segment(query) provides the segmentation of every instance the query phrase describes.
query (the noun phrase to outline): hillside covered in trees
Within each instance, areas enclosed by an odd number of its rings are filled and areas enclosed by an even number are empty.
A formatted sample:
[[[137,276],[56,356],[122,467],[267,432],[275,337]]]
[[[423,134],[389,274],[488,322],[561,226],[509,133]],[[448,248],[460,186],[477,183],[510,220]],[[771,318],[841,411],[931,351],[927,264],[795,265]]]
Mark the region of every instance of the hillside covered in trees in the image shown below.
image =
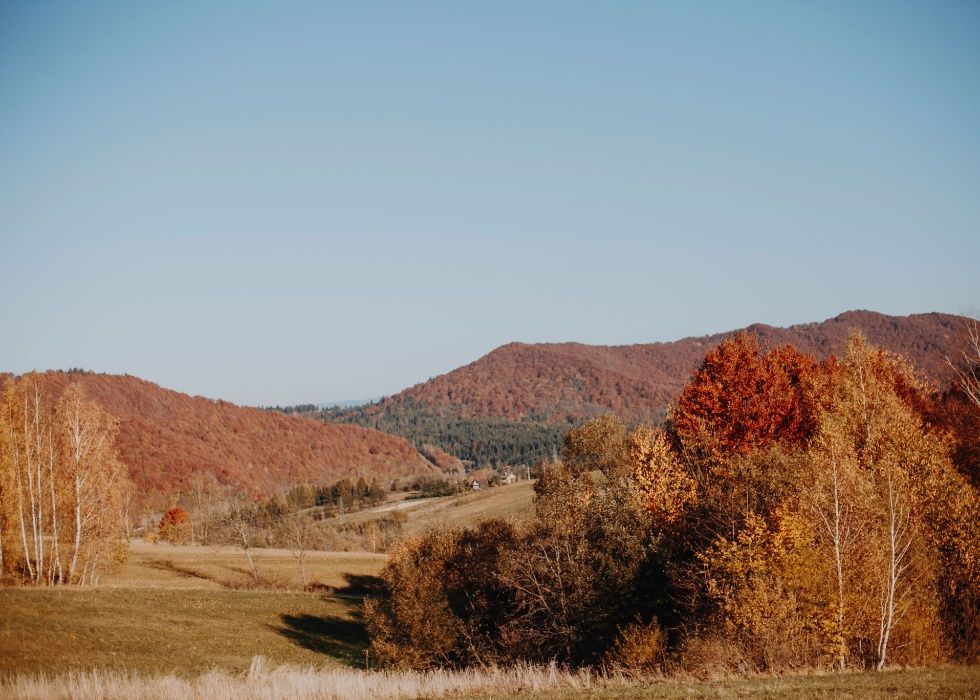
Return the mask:
[[[744,332],[711,349],[679,394],[664,426],[630,426],[608,413],[569,430],[558,461],[547,465],[535,488],[534,517],[522,522],[488,519],[471,528],[429,531],[396,546],[381,574],[388,596],[370,600],[365,607],[373,658],[385,667],[419,669],[536,663],[620,669],[629,673],[778,673],[811,669],[883,669],[890,665],[923,666],[978,659],[980,510],[974,461],[960,462],[958,443],[975,442],[975,435],[960,433],[943,405],[951,399],[976,416],[980,344],[971,346],[954,387],[941,397],[920,381],[907,361],[869,344],[859,332],[852,335],[841,353],[822,361],[784,345],[763,351],[754,337]]]
[[[169,498],[184,490],[195,472],[211,472],[222,482],[239,486],[255,494],[269,494],[278,488],[299,483],[320,483],[345,478],[377,479],[387,485],[401,477],[438,476],[442,473],[424,458],[406,440],[360,426],[328,424],[172,391],[132,376],[111,375],[77,372],[49,372],[36,375],[39,385],[54,397],[60,395],[71,382],[79,384],[85,396],[120,422],[116,442],[119,455],[140,496]],[[0,388],[11,375],[0,375]]]
[[[308,412],[324,420],[369,426],[408,438],[416,444],[433,443],[464,459],[479,462],[514,462],[537,459],[557,448],[568,426],[610,411],[629,423],[660,423],[672,401],[708,351],[740,330],[676,341],[622,346],[596,346],[577,343],[506,344],[472,363],[367,406]],[[861,330],[874,345],[907,358],[928,380],[944,386],[950,379],[944,357],[957,353],[964,325],[961,316],[935,313],[895,317],[869,311],[848,311],[826,321],[779,328],[758,323],[744,329],[764,347],[787,345],[822,360],[843,350],[850,330]]]

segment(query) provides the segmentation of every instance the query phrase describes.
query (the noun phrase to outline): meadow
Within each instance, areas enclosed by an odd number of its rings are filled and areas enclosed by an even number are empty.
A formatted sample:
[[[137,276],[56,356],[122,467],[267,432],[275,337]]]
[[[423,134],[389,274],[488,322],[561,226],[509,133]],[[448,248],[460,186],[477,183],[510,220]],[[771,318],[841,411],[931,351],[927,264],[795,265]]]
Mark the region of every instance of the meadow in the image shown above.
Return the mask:
[[[99,585],[112,588],[221,589],[251,589],[255,587],[241,550],[231,546],[207,547],[189,545],[151,544],[134,539],[130,544],[128,557],[121,568],[103,577]],[[308,588],[324,591],[349,588],[358,577],[377,576],[387,556],[368,552],[308,552],[306,556],[307,581],[300,581],[298,561],[291,550],[264,548],[252,550],[262,589],[301,589]]]
[[[0,675],[69,672],[95,668],[146,674],[172,674],[188,680],[210,670],[239,673],[248,669],[256,655],[272,666],[363,667],[368,664],[366,631],[359,615],[363,596],[377,590],[377,578],[387,555],[364,552],[309,552],[306,561],[307,579],[302,582],[295,553],[284,549],[257,549],[253,551],[260,582],[253,582],[241,550],[233,547],[184,546],[132,540],[123,566],[104,576],[96,587],[56,588],[0,587]],[[406,533],[450,525],[469,525],[489,516],[518,516],[530,510],[533,492],[529,481],[509,486],[450,497],[403,502]],[[392,505],[349,515],[352,521],[386,517]]]
[[[296,561],[287,550],[256,550],[263,589],[253,587],[239,550],[133,542],[127,563],[95,588],[0,588],[0,697],[19,698],[245,698],[496,697],[592,698],[835,697],[977,697],[980,669],[973,667],[891,671],[884,673],[705,679],[632,678],[544,668],[417,673],[370,670],[366,633],[360,611],[363,596],[373,590],[385,556],[367,553],[312,553],[307,561],[312,590],[298,590]],[[482,510],[513,510],[530,492],[529,485],[417,504],[416,525],[442,518],[470,519]]]
[[[256,557],[263,588],[252,585],[240,553],[229,548],[179,547],[133,542],[127,564],[97,587],[59,588],[0,588],[0,674],[54,672],[100,668],[148,673],[173,673],[187,678],[215,668],[237,673],[248,668],[254,656],[261,655],[274,664],[363,666],[367,638],[358,613],[363,594],[372,587],[385,556],[366,553],[312,553],[308,559],[312,593],[299,589],[296,562],[287,550],[257,550]]]

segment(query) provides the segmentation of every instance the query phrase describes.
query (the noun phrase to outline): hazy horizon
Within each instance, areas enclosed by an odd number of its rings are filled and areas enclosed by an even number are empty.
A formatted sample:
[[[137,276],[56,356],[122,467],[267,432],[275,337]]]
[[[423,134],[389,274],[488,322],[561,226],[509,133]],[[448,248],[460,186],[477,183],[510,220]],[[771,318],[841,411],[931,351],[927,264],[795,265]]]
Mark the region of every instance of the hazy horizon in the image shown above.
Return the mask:
[[[775,326],[821,321],[853,308],[899,315],[934,311],[958,314],[980,303],[974,265],[980,257],[980,41],[980,6],[967,2],[792,5],[777,3],[456,5],[399,3],[157,6],[103,2],[86,5],[55,3],[0,7],[0,371],[77,367],[138,376],[180,391],[252,405],[315,403],[384,396],[465,364],[508,342],[636,343],[678,340],[763,323]]]

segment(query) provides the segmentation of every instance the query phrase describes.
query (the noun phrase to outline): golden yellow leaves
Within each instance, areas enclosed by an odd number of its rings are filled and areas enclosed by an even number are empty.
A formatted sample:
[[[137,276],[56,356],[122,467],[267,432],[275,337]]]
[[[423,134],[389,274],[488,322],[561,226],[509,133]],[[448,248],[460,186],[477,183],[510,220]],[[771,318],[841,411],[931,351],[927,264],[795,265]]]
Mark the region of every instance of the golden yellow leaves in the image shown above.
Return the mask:
[[[666,524],[673,524],[696,500],[696,484],[683,468],[672,449],[666,436],[662,431],[641,425],[630,433],[627,443],[627,453],[633,476],[637,484],[646,508],[657,521]]]

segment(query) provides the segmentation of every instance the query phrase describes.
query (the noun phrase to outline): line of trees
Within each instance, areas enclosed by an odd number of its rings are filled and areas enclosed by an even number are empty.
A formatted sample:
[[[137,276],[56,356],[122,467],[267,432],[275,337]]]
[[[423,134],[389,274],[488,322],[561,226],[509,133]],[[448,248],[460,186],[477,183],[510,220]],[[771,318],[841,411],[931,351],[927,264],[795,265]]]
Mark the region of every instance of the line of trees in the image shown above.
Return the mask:
[[[821,363],[786,346],[766,353],[745,333],[710,351],[675,403],[665,428],[629,427],[609,415],[589,422],[567,434],[559,463],[549,465],[537,485],[536,516],[525,525],[491,520],[474,529],[427,533],[396,548],[382,574],[389,596],[368,602],[366,613],[375,659],[392,666],[419,668],[523,661],[612,666],[637,670],[678,666],[695,672],[706,667],[767,671],[797,668],[882,668],[889,664],[927,664],[951,658],[977,659],[980,634],[980,497],[958,464],[957,431],[943,422],[935,400],[906,363],[852,336],[843,355]]]
[[[559,449],[568,427],[539,421],[516,422],[504,419],[467,418],[440,414],[410,400],[397,404],[371,404],[349,408],[331,408],[305,411],[303,407],[295,407],[287,412],[302,413],[326,422],[349,423],[372,428],[408,439],[420,450],[428,444],[436,445],[451,454],[476,466],[534,462],[551,455]]]
[[[132,492],[125,470],[118,460],[115,451],[116,420],[93,402],[87,400],[79,384],[70,384],[61,396],[51,396],[32,373],[6,382],[0,404],[0,574],[36,584],[96,584],[101,573],[125,556],[124,525]]]

